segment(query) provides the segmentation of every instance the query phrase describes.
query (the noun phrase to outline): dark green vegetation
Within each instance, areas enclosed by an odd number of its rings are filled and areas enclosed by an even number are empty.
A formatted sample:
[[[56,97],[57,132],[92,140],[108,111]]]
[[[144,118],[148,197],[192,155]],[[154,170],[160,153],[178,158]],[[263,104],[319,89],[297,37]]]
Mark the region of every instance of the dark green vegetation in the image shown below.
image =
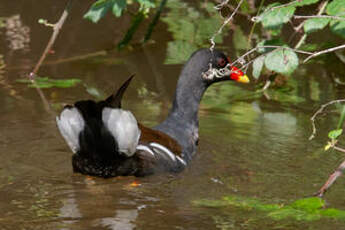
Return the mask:
[[[316,197],[301,199],[287,205],[285,204],[267,204],[262,202],[258,199],[252,198],[248,198],[233,196],[227,196],[220,200],[200,200],[192,202],[196,205],[207,207],[215,208],[219,208],[228,206],[232,206],[237,207],[243,209],[247,211],[259,211],[265,213],[267,217],[276,220],[281,220],[289,218],[299,221],[313,221],[318,220],[322,218],[331,218],[339,220],[345,221],[345,211],[340,210],[332,208],[324,208],[325,202],[320,198]]]

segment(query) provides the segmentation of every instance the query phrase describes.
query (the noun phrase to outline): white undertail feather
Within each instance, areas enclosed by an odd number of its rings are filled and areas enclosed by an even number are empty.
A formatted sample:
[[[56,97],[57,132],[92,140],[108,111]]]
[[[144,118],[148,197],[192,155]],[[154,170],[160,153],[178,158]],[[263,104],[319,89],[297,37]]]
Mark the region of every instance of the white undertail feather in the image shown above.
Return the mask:
[[[80,132],[84,129],[85,123],[83,118],[79,111],[75,108],[74,107],[72,108],[65,108],[60,115],[56,117],[56,120],[58,128],[61,134],[74,154],[75,153],[80,149],[79,139],[79,136]]]
[[[138,126],[137,121],[134,116],[130,111],[119,109],[114,109],[105,107],[102,112],[102,120],[105,126],[110,132],[113,136],[118,144],[119,151],[129,157],[133,156],[136,150],[139,140],[141,132]]]

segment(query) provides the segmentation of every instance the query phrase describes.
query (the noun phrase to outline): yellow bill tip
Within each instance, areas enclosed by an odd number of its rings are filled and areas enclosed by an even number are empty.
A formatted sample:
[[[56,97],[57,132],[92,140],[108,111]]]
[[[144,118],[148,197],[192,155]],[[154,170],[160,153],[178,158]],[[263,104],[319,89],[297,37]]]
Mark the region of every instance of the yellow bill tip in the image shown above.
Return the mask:
[[[238,77],[237,82],[244,83],[249,83],[250,81],[247,75],[241,75],[243,76],[239,76],[239,79]]]

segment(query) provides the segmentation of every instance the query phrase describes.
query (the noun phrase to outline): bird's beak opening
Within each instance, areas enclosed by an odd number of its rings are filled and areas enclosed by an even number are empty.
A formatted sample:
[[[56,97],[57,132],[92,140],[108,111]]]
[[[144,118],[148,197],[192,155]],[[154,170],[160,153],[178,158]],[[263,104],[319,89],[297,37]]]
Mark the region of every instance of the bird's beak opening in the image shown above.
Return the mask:
[[[241,77],[240,75],[236,81],[242,83],[249,83],[250,81],[247,75],[242,75]]]

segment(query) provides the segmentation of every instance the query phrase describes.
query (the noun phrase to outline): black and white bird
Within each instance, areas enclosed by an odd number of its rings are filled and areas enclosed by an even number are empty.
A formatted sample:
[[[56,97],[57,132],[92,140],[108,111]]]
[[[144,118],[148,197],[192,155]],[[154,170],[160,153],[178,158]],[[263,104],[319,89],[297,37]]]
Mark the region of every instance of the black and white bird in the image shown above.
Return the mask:
[[[200,102],[205,91],[213,82],[232,80],[245,83],[249,82],[248,77],[235,67],[230,65],[227,57],[221,52],[217,50],[202,49],[195,52],[185,64],[178,81],[175,96],[172,107],[167,118],[160,124],[152,128],[145,127],[139,123],[131,112],[121,108],[121,101],[124,93],[133,77],[132,75],[113,95],[102,101],[96,102],[90,100],[78,101],[72,106],[66,106],[56,120],[59,131],[73,153],[72,162],[74,172],[106,178],[110,177],[131,175],[138,176],[143,176],[163,171],[170,172],[179,172],[187,166],[196,152],[198,141],[198,111]]]

